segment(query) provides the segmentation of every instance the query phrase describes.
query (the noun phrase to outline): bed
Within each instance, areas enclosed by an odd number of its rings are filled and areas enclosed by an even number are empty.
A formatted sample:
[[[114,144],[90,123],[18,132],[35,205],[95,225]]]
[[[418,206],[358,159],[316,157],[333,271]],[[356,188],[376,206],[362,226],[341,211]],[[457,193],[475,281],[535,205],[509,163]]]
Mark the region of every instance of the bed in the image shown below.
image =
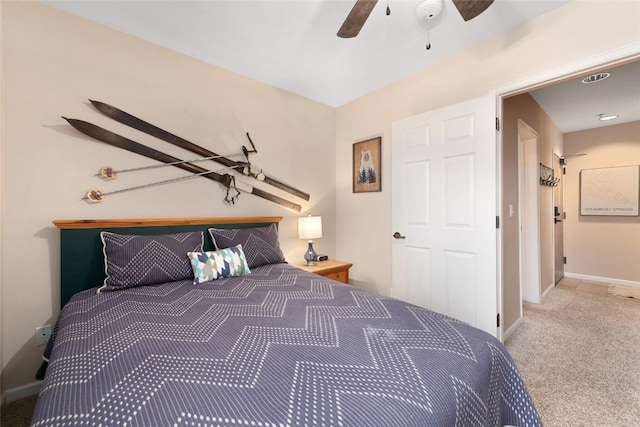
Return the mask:
[[[61,232],[61,310],[45,353],[46,371],[31,426],[389,426],[541,426],[536,409],[509,354],[498,340],[471,326],[420,307],[318,276],[289,265],[282,256],[277,239],[278,217],[149,220],[81,221],[55,221]],[[190,277],[183,277],[160,262],[185,249],[200,233],[202,240],[189,254]],[[165,238],[179,242],[177,249],[163,242]]]

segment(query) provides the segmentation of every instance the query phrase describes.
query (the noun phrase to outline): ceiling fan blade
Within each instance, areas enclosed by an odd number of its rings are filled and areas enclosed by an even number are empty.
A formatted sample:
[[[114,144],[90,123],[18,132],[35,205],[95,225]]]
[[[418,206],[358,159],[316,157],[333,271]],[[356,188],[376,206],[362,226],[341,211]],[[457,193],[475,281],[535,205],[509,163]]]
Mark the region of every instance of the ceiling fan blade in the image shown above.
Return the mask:
[[[479,15],[487,9],[495,0],[452,0],[455,6],[465,21],[469,21]]]
[[[376,4],[378,0],[357,0],[351,11],[343,23],[337,34],[340,38],[352,38],[357,36]]]

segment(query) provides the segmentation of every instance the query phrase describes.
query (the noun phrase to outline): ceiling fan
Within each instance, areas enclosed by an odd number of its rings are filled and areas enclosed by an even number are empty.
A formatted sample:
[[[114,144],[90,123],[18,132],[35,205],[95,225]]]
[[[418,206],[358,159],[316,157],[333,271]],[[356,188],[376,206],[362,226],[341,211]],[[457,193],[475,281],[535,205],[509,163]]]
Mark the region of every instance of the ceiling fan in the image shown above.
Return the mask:
[[[342,38],[352,38],[357,36],[376,4],[378,0],[356,0],[355,4],[336,35]],[[474,18],[486,10],[495,0],[452,0],[456,8],[464,20],[467,21]],[[426,0],[422,3],[432,2],[441,4],[443,0]],[[387,15],[391,14],[388,6],[387,8]]]

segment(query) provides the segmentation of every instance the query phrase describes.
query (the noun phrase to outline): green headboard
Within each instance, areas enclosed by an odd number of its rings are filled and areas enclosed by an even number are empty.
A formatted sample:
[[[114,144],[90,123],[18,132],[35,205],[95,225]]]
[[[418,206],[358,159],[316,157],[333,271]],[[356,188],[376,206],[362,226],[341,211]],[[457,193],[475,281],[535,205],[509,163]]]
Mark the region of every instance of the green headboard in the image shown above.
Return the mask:
[[[53,222],[60,230],[61,294],[61,308],[76,293],[86,289],[102,285],[105,277],[104,258],[100,232],[108,231],[124,234],[134,234],[155,235],[202,230],[205,238],[204,250],[213,250],[213,244],[207,229],[211,227],[224,228],[243,228],[265,226],[273,223],[277,225],[283,217],[239,217],[235,218],[182,218],[148,219],[90,220],[57,220]]]

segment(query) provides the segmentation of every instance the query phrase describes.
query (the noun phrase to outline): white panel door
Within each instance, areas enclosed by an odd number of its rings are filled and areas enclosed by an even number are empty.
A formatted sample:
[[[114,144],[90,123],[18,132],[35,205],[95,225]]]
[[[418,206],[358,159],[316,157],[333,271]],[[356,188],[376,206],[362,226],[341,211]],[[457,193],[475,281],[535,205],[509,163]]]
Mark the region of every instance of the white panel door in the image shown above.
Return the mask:
[[[393,273],[392,296],[456,318],[498,336],[496,318],[498,310],[496,203],[497,186],[495,112],[495,98],[490,96],[468,101],[394,122],[392,126],[392,218],[394,235],[392,239]]]

